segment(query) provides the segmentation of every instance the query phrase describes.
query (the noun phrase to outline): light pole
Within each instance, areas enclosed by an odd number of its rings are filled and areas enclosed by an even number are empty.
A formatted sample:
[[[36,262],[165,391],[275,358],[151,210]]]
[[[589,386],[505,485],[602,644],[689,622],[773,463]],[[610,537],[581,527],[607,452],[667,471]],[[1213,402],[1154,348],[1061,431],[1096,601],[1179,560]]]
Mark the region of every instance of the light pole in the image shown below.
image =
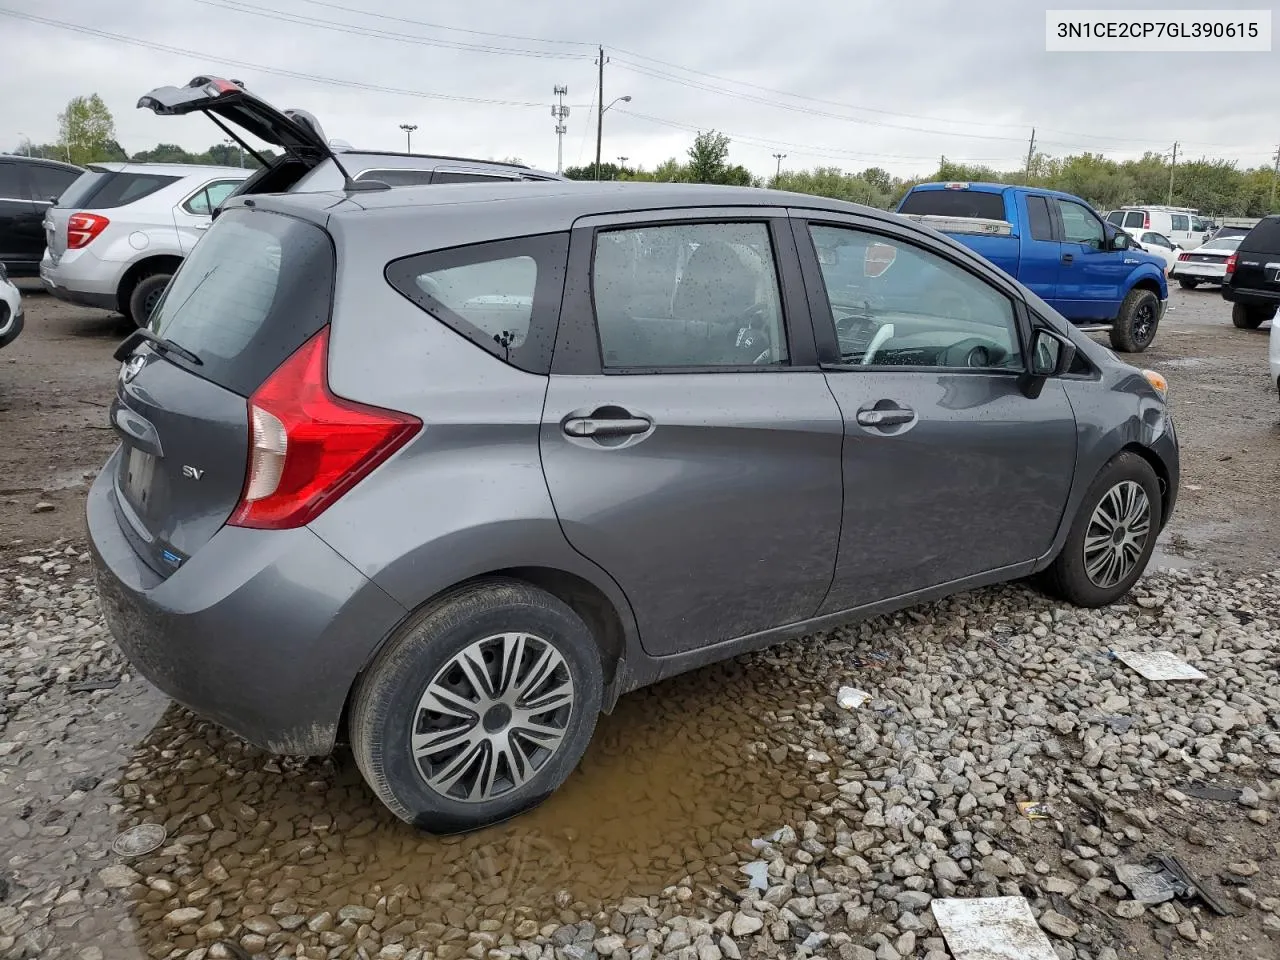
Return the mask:
[[[628,157],[624,156],[618,156],[617,159],[619,163],[619,168],[620,172],[625,172],[625,165]]]
[[[598,117],[597,143],[595,167],[595,179],[600,181],[601,177],[600,173],[601,157],[602,135],[603,116],[606,111],[619,102],[629,102],[633,99],[629,94],[613,99],[608,105],[601,108]]]
[[[411,137],[413,132],[418,128],[416,124],[402,123],[399,127],[406,133],[406,152],[411,154]]]
[[[786,158],[787,155],[783,153],[774,153],[773,156],[777,162],[774,185],[776,187],[780,177],[781,161]]]
[[[223,142],[229,146],[235,146],[237,150],[239,162],[239,167],[244,168],[244,157],[243,148],[234,140],[230,138],[225,138]]]

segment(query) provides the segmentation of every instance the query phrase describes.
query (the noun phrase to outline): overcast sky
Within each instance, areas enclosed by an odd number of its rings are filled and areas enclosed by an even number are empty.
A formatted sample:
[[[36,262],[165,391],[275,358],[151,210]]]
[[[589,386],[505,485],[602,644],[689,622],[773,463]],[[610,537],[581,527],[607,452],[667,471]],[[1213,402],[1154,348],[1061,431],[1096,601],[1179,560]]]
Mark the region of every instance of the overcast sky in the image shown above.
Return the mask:
[[[303,107],[318,116],[328,136],[370,149],[404,149],[400,123],[416,123],[415,150],[499,158],[511,156],[550,170],[556,161],[552,89],[558,84],[569,88],[565,165],[594,160],[595,43],[606,47],[605,102],[631,95],[605,114],[603,158],[651,166],[684,152],[697,129],[719,129],[732,137],[731,158],[760,174],[772,173],[777,152],[785,169],[831,164],[852,171],[876,164],[902,175],[934,171],[940,155],[1013,169],[1024,162],[1032,125],[1042,150],[1056,154],[1091,150],[1122,159],[1180,144],[1180,157],[1221,156],[1248,166],[1268,165],[1280,134],[1276,103],[1280,66],[1276,54],[1046,54],[1044,9],[1072,6],[1031,0],[808,0],[804,4],[742,0],[655,0],[571,5],[503,0],[261,0],[0,0],[7,94],[0,103],[0,150],[14,150],[23,135],[38,143],[57,139],[57,115],[71,96],[99,92],[114,114],[119,140],[130,153],[166,141],[201,151],[223,136],[203,115],[166,119],[134,107],[146,90],[208,74],[233,77],[280,107]],[[1129,0],[1124,8],[1213,7],[1211,3]],[[88,33],[3,15],[5,9],[72,25]],[[1256,0],[1234,0],[1231,7],[1268,9]]]

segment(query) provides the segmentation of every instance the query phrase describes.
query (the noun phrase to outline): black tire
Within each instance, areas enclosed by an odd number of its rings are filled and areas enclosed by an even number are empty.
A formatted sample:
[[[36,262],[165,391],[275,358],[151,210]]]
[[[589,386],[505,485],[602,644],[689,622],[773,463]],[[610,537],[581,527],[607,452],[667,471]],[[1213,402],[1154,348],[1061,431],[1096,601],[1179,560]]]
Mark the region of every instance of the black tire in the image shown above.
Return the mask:
[[[1199,286],[1201,281],[1197,279],[1179,278],[1178,282],[1181,288],[1187,290],[1192,290]]]
[[[599,648],[586,624],[563,601],[517,580],[491,579],[449,593],[425,607],[390,640],[355,687],[350,717],[351,746],[358,766],[373,791],[396,816],[424,830],[440,834],[465,832],[505,820],[536,806],[559,787],[578,763],[592,736],[601,707],[603,684]],[[523,785],[515,785],[509,761],[494,770],[506,769],[505,787],[489,799],[470,800],[449,796],[430,786],[410,747],[410,733],[421,725],[420,700],[434,682],[469,684],[463,672],[447,673],[444,668],[475,643],[505,633],[529,634],[558,653],[572,682],[573,701],[559,715],[537,714],[565,730],[557,748],[544,757]],[[477,738],[483,730],[493,733],[485,721],[494,710],[444,731],[470,729]],[[471,748],[469,742],[453,754],[436,752],[442,772]],[[494,752],[481,746],[478,751],[479,763]],[[498,734],[508,743],[506,727],[499,727]],[[535,693],[543,687],[540,681],[530,688]],[[455,693],[460,700],[479,699]]]
[[[1145,351],[1154,340],[1159,321],[1160,300],[1154,292],[1141,288],[1133,288],[1125,298],[1110,331],[1110,343],[1115,350],[1126,353],[1139,353]]]
[[[169,273],[152,273],[141,278],[136,282],[125,305],[127,318],[137,327],[145,327],[149,321],[151,313],[172,277]]]
[[[1055,596],[1080,607],[1101,607],[1115,602],[1126,595],[1145,570],[1154,549],[1162,521],[1162,503],[1158,479],[1151,465],[1141,456],[1132,452],[1122,452],[1105,465],[1087,491],[1059,554],[1040,577],[1041,587]],[[1138,484],[1147,497],[1149,516],[1146,537],[1131,570],[1113,584],[1099,586],[1090,576],[1086,567],[1085,543],[1095,512],[1103,500],[1112,490],[1129,481]]]
[[[1235,327],[1250,330],[1256,329],[1263,323],[1274,318],[1276,313],[1276,306],[1261,306],[1239,303],[1234,303],[1232,310],[1232,320]]]

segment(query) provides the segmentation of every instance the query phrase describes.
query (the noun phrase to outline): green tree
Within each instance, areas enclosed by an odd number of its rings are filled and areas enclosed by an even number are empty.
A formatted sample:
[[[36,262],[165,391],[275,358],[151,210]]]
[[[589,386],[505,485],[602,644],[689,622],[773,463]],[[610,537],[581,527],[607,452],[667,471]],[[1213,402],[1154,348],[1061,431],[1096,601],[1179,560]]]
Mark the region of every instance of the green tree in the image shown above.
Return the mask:
[[[689,177],[692,182],[703,183],[722,183],[728,167],[727,161],[730,141],[726,135],[711,130],[697,135],[693,144],[688,151],[689,162],[688,167]]]
[[[818,167],[811,171],[785,171],[776,179],[779,189],[808,194],[884,208],[889,205],[889,192],[881,190],[863,177],[845,173],[837,167]]]
[[[73,97],[59,116],[59,142],[70,162],[82,165],[97,160],[107,159],[113,145],[119,151],[119,146],[115,142],[115,125],[110,112],[99,95],[95,93],[89,96]]]

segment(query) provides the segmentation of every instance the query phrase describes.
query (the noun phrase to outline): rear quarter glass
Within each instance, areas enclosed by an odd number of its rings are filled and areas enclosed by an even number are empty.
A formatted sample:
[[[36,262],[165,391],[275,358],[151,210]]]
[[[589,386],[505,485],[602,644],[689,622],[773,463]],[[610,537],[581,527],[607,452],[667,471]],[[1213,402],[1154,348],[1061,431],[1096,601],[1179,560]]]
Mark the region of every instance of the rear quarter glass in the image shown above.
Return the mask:
[[[180,176],[142,173],[118,172],[107,172],[102,174],[82,192],[77,188],[83,176],[68,190],[65,201],[60,201],[60,206],[73,206],[95,210],[114,209],[143,199],[180,180]]]
[[[168,358],[194,373],[247,398],[276,368],[328,322],[333,298],[335,255],[331,237],[316,224],[273,212],[236,208],[222,214],[179,269],[156,310],[151,323],[151,331],[197,354],[202,364],[190,365],[172,353]]]

